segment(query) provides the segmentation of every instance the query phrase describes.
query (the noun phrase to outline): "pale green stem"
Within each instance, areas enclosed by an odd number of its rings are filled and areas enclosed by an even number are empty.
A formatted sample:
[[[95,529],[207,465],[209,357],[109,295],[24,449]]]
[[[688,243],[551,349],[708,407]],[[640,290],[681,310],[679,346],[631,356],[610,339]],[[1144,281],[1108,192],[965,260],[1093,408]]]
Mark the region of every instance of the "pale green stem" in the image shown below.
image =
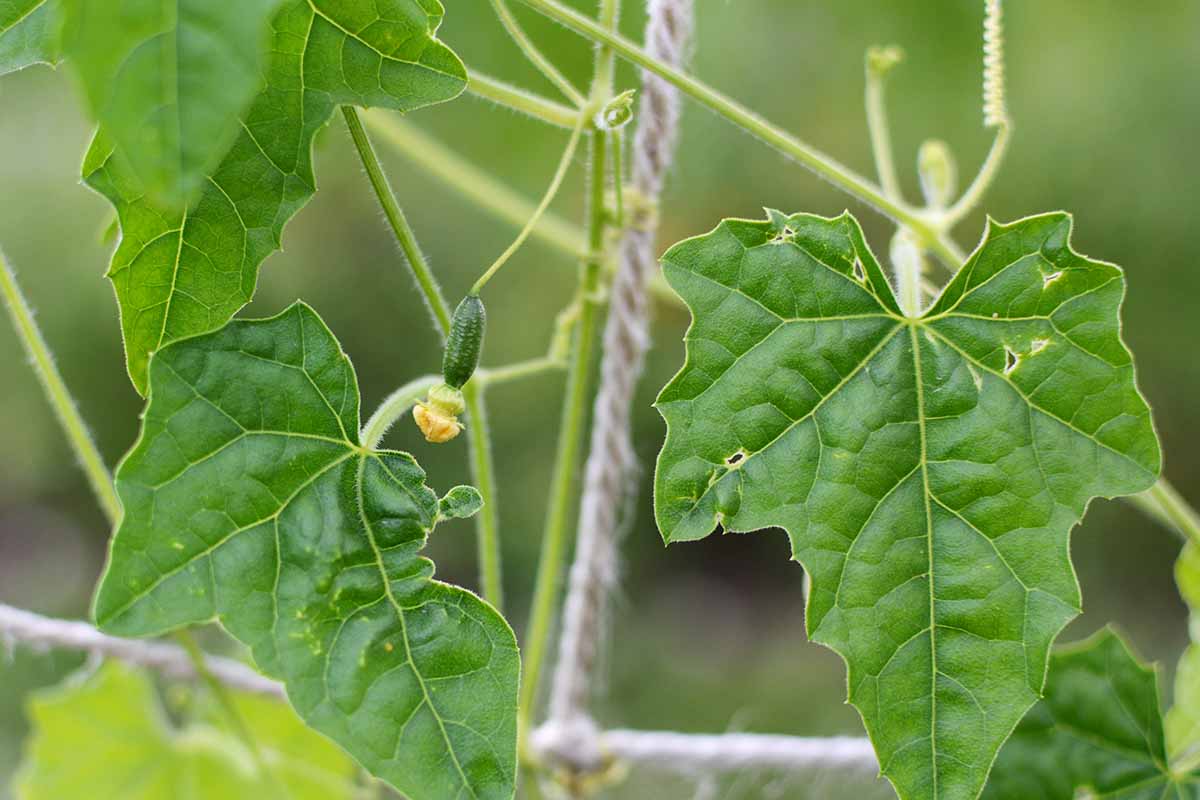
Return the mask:
[[[498,271],[525,242],[557,194],[573,161],[584,126],[584,118],[580,116],[561,157],[553,177],[539,204],[518,235],[509,246],[480,277],[471,288],[471,293],[477,295]]]
[[[419,247],[414,233],[396,199],[356,109],[350,106],[343,106],[342,110],[348,128],[365,170],[389,224],[404,254],[428,306],[443,336],[449,331],[451,315],[449,307],[425,258]]]
[[[475,517],[477,533],[477,546],[483,596],[498,610],[503,610],[502,557],[499,532],[498,513],[496,502],[495,471],[491,445],[490,431],[482,388],[477,381],[471,380],[462,388],[468,421],[466,429],[469,445],[472,479],[485,502]]]
[[[205,656],[195,639],[187,628],[175,632],[174,636],[186,652],[198,677],[217,701],[231,730],[247,749],[254,761],[260,773],[272,786],[273,794],[280,798],[289,798],[290,794],[280,779],[270,767],[249,726],[237,707],[230,690],[209,669]]]
[[[467,90],[473,95],[532,117],[552,125],[569,129],[574,127],[578,119],[584,112],[548,99],[472,70],[469,74]]]
[[[484,509],[475,516],[483,598],[502,611],[502,597],[499,593],[499,544],[495,513],[494,472],[490,440],[487,435],[486,412],[483,399],[477,391],[465,391],[464,396],[467,401],[468,427],[476,429],[469,438],[474,479],[484,501]],[[388,221],[407,258],[433,317],[443,337],[449,332],[451,316],[448,305],[417,243],[415,236],[397,202],[356,110],[350,107],[342,107],[347,124],[369,178]]]
[[[919,212],[908,205],[888,198],[880,187],[766,120],[757,114],[690,75],[655,58],[627,39],[555,0],[521,0],[526,4],[562,24],[576,33],[613,51],[625,59],[652,72],[678,88],[682,92],[763,141],[803,164],[836,185],[912,229],[933,246],[940,233]]]
[[[505,0],[492,0],[492,4],[501,22],[510,36],[522,51],[528,60],[577,107],[585,105],[585,98],[540,51],[528,36],[512,13]]]
[[[487,369],[483,368],[477,370],[472,382],[477,382],[485,389],[498,385],[535,376],[565,368],[566,364],[563,359],[550,356],[546,356],[501,367]]]
[[[1200,515],[1165,478],[1160,478],[1148,491],[1127,498],[1143,511],[1176,532],[1183,538],[1200,548]]]
[[[568,530],[570,526],[574,489],[581,459],[596,338],[600,315],[599,291],[604,264],[604,250],[608,218],[605,197],[607,174],[607,134],[602,130],[594,130],[590,147],[591,173],[589,188],[589,259],[582,265],[579,290],[579,318],[569,357],[568,374],[558,441],[529,622],[526,629],[523,663],[524,670],[518,705],[518,730],[524,754],[538,697],[540,679],[566,564]],[[597,50],[596,65],[590,94],[593,100],[605,100],[612,90],[613,60],[612,49],[605,46]],[[617,24],[618,0],[601,0],[599,19],[609,27],[595,26],[606,33]]]
[[[521,226],[533,215],[535,204],[415,126],[390,112],[368,111],[363,115],[366,125],[417,166],[441,181],[486,212],[515,226]],[[548,211],[533,230],[532,236],[568,255],[580,259],[586,257],[585,234],[581,229],[564,219]],[[661,302],[682,308],[682,302],[660,274],[656,272],[649,284],[650,292]]]
[[[945,212],[941,222],[944,230],[948,230],[963,219],[968,214],[977,207],[994,180],[1006,155],[1011,137],[1011,124],[1002,122],[984,163],[979,172],[960,198]]]
[[[392,112],[373,110],[363,114],[366,125],[415,165],[458,192],[484,210],[502,220],[520,228],[532,216],[536,208],[535,204],[497,179],[489,172],[473,164],[432,136]],[[581,228],[550,211],[540,218],[531,235],[567,255],[578,258],[585,253],[585,233]]]
[[[876,68],[872,68],[869,57],[866,69],[866,116],[873,155],[882,189],[886,196],[897,201],[902,201],[902,194],[895,164],[889,124],[886,108],[886,71]]]
[[[441,375],[426,375],[405,384],[391,393],[380,405],[365,424],[360,435],[362,446],[368,449],[377,449],[389,429],[411,410],[415,404],[425,398],[431,388],[444,380]]]
[[[611,172],[613,176],[614,208],[614,216],[615,224],[623,228],[626,224],[624,204],[624,139],[622,130],[618,129],[609,137],[612,143],[612,165]],[[656,276],[659,271],[655,270]]]
[[[120,517],[121,508],[110,474],[90,435],[78,409],[54,362],[51,352],[34,319],[31,308],[22,293],[10,266],[0,251],[0,288],[15,329],[30,359],[48,400],[85,474],[91,488],[108,521],[115,526]]]

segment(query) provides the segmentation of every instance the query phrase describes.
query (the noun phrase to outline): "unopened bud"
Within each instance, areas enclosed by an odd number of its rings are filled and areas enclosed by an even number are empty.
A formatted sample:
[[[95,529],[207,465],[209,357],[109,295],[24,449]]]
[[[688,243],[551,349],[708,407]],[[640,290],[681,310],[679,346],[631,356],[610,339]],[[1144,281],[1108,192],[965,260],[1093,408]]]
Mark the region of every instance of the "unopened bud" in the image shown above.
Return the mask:
[[[927,204],[932,208],[943,209],[949,206],[953,200],[957,187],[957,168],[955,160],[947,144],[940,140],[927,140],[920,147],[918,157],[918,169],[921,188]]]
[[[866,57],[866,65],[869,72],[878,77],[883,77],[893,68],[902,62],[904,58],[904,53],[903,49],[895,45],[887,46],[874,46],[868,49]]]
[[[600,130],[609,131],[616,130],[626,125],[632,120],[634,99],[636,94],[635,90],[627,90],[613,98],[595,115],[594,120],[595,127]]]

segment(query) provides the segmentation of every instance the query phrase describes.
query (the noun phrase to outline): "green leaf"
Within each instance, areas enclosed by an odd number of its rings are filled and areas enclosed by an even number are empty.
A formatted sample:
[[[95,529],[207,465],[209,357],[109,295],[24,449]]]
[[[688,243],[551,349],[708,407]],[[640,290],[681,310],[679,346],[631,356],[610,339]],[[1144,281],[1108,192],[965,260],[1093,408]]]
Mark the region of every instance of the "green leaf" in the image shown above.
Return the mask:
[[[1070,217],[1055,213],[1004,225],[991,222],[979,248],[921,319],[906,319],[854,219],[773,214],[768,222],[726,220],[714,232],[676,245],[662,259],[666,277],[692,310],[685,365],[657,398],[669,432],[656,469],[655,515],[666,542],[704,538],[718,525],[731,532],[783,527],[812,581],[806,620],[811,638],[836,650],[849,665],[849,696],[863,718],[885,773],[903,798],[975,798],[1000,745],[1040,694],[1052,640],[1079,609],[1080,597],[1069,555],[1068,536],[1093,497],[1131,493],[1151,486],[1159,470],[1159,449],[1147,406],[1135,387],[1132,359],[1120,340],[1118,314],[1124,288],[1119,268],[1084,258],[1069,248]]]
[[[466,70],[456,56],[434,36],[443,12],[436,0],[381,0],[369,4],[342,0],[292,0],[273,19],[272,59],[267,67],[266,85],[243,115],[232,147],[204,182],[198,197],[186,212],[165,212],[151,203],[132,165],[103,129],[92,144],[83,167],[85,181],[115,205],[121,220],[122,238],[109,270],[120,306],[128,369],[136,389],[145,394],[148,355],[171,341],[218,328],[252,297],[261,261],[279,247],[283,227],[315,192],[311,150],[313,138],[340,103],[408,111],[456,97],[466,86]]]
[[[1106,628],[1084,642],[1056,649],[1051,659],[1044,699],[1026,716],[999,755],[983,796],[989,800],[1070,800],[1080,797],[1114,800],[1195,800],[1200,797],[1200,773],[1174,772],[1168,769],[1156,674],[1153,669],[1142,665],[1115,632]]]
[[[424,484],[425,474],[408,453],[368,450],[359,444],[359,394],[353,369],[329,330],[311,308],[298,303],[271,320],[233,321],[219,331],[177,342],[160,350],[150,362],[150,391],[140,439],[117,470],[115,482],[124,510],[93,608],[97,624],[114,635],[145,636],[216,618],[250,649],[259,668],[285,682],[291,702],[305,721],[343,746],[365,767],[413,800],[471,797],[480,800],[509,800],[514,792],[518,655],[512,630],[495,610],[470,592],[432,580],[433,564],[419,555],[439,513],[438,496]]]
[[[456,486],[446,493],[439,502],[439,516],[444,519],[459,518],[464,519],[472,517],[482,509],[484,502],[482,497],[478,490],[471,486]]]
[[[93,113],[116,147],[124,153],[151,200],[167,208],[181,208],[197,194],[207,172],[226,151],[238,129],[238,117],[260,88],[268,34],[267,23],[282,0],[240,0],[236,2],[213,2],[209,0],[62,0],[64,12],[63,50],[73,67]]]
[[[235,736],[218,725],[197,721],[178,729],[171,725],[148,676],[112,661],[81,682],[70,678],[65,685],[36,694],[29,707],[34,729],[15,786],[18,800],[63,800],[68,797],[94,800],[175,800],[182,797],[215,798],[277,797],[273,781],[283,781],[290,800],[353,800],[356,765],[341,750],[307,728],[283,702],[235,693],[235,702],[273,775],[261,775],[253,756]]]
[[[58,12],[59,8],[57,0],[0,0],[0,76],[39,63],[53,65],[58,62],[60,53]]]
[[[1200,768],[1200,547],[1190,541],[1185,545],[1176,565],[1176,579],[1181,595],[1190,609],[1191,644],[1185,651],[1176,670],[1174,702],[1166,718],[1168,749],[1173,764]]]

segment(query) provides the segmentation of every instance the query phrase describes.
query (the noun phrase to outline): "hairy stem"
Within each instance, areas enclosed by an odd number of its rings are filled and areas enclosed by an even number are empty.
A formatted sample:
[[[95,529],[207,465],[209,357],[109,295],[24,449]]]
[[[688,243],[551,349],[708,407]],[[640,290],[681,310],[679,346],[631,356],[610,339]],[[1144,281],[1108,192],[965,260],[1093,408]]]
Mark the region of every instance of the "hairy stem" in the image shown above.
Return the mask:
[[[867,56],[865,101],[867,122],[873,155],[881,186],[886,196],[897,201],[903,200],[893,154],[893,150],[886,108],[886,85],[887,73],[894,62],[880,64],[881,60],[887,57],[887,51],[872,50]]]
[[[110,474],[55,363],[51,352],[34,319],[33,313],[18,284],[13,271],[0,251],[0,288],[15,329],[29,357],[47,398],[85,474],[93,493],[109,523],[115,525],[120,516],[121,508]]]
[[[472,70],[469,74],[468,91],[473,95],[542,121],[548,124],[569,129],[575,126],[578,117],[584,112],[548,99]]]
[[[984,163],[979,172],[960,198],[946,212],[942,223],[946,229],[952,227],[978,206],[984,195],[993,182],[1005,157],[1011,137],[1011,125],[1007,122],[1002,122]]]
[[[503,609],[502,558],[499,533],[498,512],[496,505],[495,470],[485,401],[481,385],[477,380],[471,380],[462,388],[468,421],[466,430],[469,444],[472,480],[485,501],[475,518],[477,533],[477,546],[482,595],[498,610]]]
[[[488,171],[473,164],[432,136],[396,114],[377,110],[371,110],[364,113],[365,125],[414,164],[497,218],[519,227],[534,215],[535,204],[496,178]],[[581,228],[551,212],[547,212],[540,218],[531,235],[568,256],[579,257],[585,252],[585,233]]]
[[[518,706],[518,726],[522,752],[526,751],[552,624],[556,611],[567,557],[567,537],[582,451],[597,330],[600,316],[599,294],[604,266],[604,249],[608,219],[605,197],[608,172],[608,138],[605,130],[593,130],[590,145],[589,220],[588,225],[589,257],[582,265],[579,288],[579,317],[569,356],[568,375],[557,448],[524,652],[524,671]],[[606,98],[611,92],[614,67],[612,48],[598,47],[591,93],[593,101]],[[601,0],[599,29],[606,31],[615,29],[619,7],[618,0]]]
[[[939,238],[940,232],[917,211],[905,203],[889,199],[880,187],[766,120],[759,115],[690,75],[659,60],[625,38],[555,0],[521,0],[523,2],[582,36],[607,48],[623,58],[656,74],[689,96],[753,135],[803,164],[832,183],[917,232],[920,237],[931,242]]]
[[[479,383],[484,389],[500,384],[563,369],[566,365],[563,359],[552,356],[545,356],[500,367],[492,368],[482,368],[477,371],[474,381]]]
[[[364,425],[360,437],[361,444],[368,449],[376,449],[392,426],[412,409],[414,405],[425,397],[430,389],[442,381],[442,375],[426,375],[405,384],[388,395]]]
[[[433,317],[443,336],[449,331],[451,315],[449,307],[428,263],[420,249],[414,233],[396,199],[356,109],[349,106],[343,106],[342,111],[351,136],[369,180],[391,228],[404,254]]]
[[[373,188],[388,221],[406,256],[433,318],[444,337],[449,331],[451,314],[444,296],[419,248],[414,234],[397,202],[356,110],[344,105],[343,111],[347,124]],[[499,545],[495,513],[494,472],[490,439],[487,434],[485,402],[476,390],[464,393],[468,403],[468,428],[477,428],[469,437],[474,480],[484,502],[484,510],[476,516],[476,529],[480,559],[481,581],[484,598],[500,611],[503,597],[499,594]]]
[[[1200,548],[1200,515],[1165,478],[1161,478],[1151,489],[1128,498],[1138,508],[1173,530],[1185,540]]]
[[[492,0],[492,5],[505,29],[527,58],[561,93],[577,107],[584,105],[585,98],[540,51],[530,39],[512,13],[505,0]]]
[[[563,152],[553,177],[539,204],[515,239],[509,246],[489,267],[472,286],[471,293],[478,295],[483,288],[499,270],[519,249],[527,239],[557,194],[573,161],[584,126],[584,117],[581,115]]]

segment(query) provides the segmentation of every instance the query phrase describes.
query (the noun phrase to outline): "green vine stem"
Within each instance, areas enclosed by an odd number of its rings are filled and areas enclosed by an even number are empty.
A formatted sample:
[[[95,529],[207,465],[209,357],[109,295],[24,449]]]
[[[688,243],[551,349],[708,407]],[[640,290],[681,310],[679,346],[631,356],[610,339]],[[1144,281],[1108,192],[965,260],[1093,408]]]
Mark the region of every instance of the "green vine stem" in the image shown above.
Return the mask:
[[[532,42],[512,13],[505,0],[492,0],[492,5],[507,32],[531,63],[567,98],[577,107],[583,107],[585,98],[553,65]]]
[[[451,316],[448,305],[417,243],[415,235],[400,208],[356,109],[344,106],[342,110],[350,133],[378,200],[416,278],[431,314],[444,337],[449,332]],[[469,427],[476,429],[469,439],[474,479],[484,501],[484,508],[475,516],[483,598],[501,611],[503,597],[499,594],[500,550],[495,512],[493,465],[490,439],[487,435],[486,410],[482,396],[476,391],[472,391],[467,406]]]
[[[467,432],[472,479],[485,502],[475,518],[478,535],[478,554],[483,596],[498,609],[503,609],[502,555],[500,545],[498,511],[496,502],[495,471],[488,418],[482,388],[478,381],[471,380],[462,389],[468,419]]]
[[[1186,541],[1190,542],[1195,546],[1200,547],[1200,515],[1165,478],[1161,478],[1152,488],[1140,494],[1131,496],[1129,500],[1142,511],[1176,532]]]
[[[471,288],[471,294],[478,295],[484,287],[499,270],[525,242],[557,194],[573,161],[584,126],[585,117],[580,115],[561,157],[553,177],[539,204],[515,239],[509,246],[478,279]]]
[[[899,181],[895,164],[889,124],[886,109],[886,81],[890,72],[903,58],[902,52],[897,46],[871,48],[866,55],[865,64],[866,89],[865,94],[866,117],[873,155],[881,186],[886,196],[896,200],[902,199]]]
[[[567,538],[584,437],[591,377],[600,311],[600,296],[609,213],[605,201],[608,172],[608,137],[604,130],[594,129],[590,145],[589,220],[588,225],[589,257],[582,266],[579,287],[579,313],[576,332],[571,346],[560,430],[529,621],[527,625],[518,713],[518,727],[522,753],[527,755],[527,741],[538,697],[539,685],[567,558]],[[593,103],[606,101],[611,92],[614,67],[612,49],[603,46],[598,49],[591,93]],[[602,30],[615,29],[619,7],[618,0],[602,0],[599,17]]]
[[[578,110],[472,70],[469,73],[467,90],[473,95],[540,120],[548,124],[568,129],[573,128],[581,112]]]
[[[362,115],[366,125],[370,130],[412,163],[457,192],[480,208],[501,220],[519,228],[534,214],[536,205],[485,170],[472,163],[420,128],[396,114],[377,110],[368,110]],[[585,252],[585,233],[582,228],[551,212],[546,212],[532,231],[532,236],[569,257],[582,258]]]
[[[765,119],[761,116],[688,74],[653,57],[631,41],[555,0],[521,0],[527,5],[584,37],[614,52],[623,58],[659,76],[693,99],[802,164],[839,187],[914,231],[926,246],[947,262],[954,262],[959,254],[941,228],[932,222],[920,211],[903,202],[888,198],[882,188]],[[962,262],[952,264],[957,268]]]
[[[121,508],[110,474],[55,363],[51,352],[34,319],[32,311],[21,290],[11,267],[0,251],[0,285],[11,320],[38,377],[48,400],[86,476],[90,486],[109,523],[115,525],[120,518]]]
[[[389,429],[411,410],[415,404],[426,397],[430,388],[442,382],[442,375],[426,375],[405,384],[388,395],[364,425],[359,438],[364,448],[377,449]]]
[[[270,767],[249,726],[238,709],[230,691],[210,670],[205,656],[189,629],[185,628],[175,632],[174,637],[186,652],[198,677],[217,701],[231,730],[247,749],[260,773],[271,784],[272,792],[279,800],[288,800],[290,794],[276,773]]]

